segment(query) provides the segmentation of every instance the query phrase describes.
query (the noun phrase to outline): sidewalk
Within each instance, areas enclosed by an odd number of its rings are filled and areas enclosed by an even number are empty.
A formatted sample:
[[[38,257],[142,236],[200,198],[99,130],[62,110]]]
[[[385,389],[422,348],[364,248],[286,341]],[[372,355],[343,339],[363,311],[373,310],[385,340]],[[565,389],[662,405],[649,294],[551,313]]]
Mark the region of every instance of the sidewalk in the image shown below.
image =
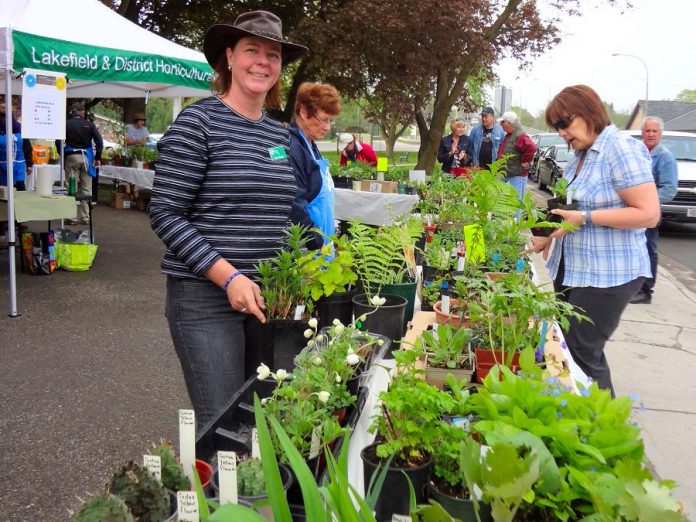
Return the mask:
[[[617,395],[636,397],[633,418],[641,428],[647,456],[659,477],[676,481],[678,486],[674,491],[675,497],[684,503],[687,518],[696,518],[696,446],[693,441],[696,430],[696,295],[688,291],[665,268],[660,266],[651,305],[629,304],[615,333],[606,346],[606,351],[612,371],[612,378]],[[548,272],[540,255],[534,255],[534,263],[540,276],[548,281]]]

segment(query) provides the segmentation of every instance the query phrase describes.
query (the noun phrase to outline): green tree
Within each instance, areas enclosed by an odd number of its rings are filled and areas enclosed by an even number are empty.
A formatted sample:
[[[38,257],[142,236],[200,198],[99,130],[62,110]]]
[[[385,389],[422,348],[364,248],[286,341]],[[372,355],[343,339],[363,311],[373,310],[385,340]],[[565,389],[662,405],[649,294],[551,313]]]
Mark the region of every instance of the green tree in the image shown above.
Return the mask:
[[[683,102],[689,102],[696,103],[696,89],[683,89],[677,96],[676,100]]]

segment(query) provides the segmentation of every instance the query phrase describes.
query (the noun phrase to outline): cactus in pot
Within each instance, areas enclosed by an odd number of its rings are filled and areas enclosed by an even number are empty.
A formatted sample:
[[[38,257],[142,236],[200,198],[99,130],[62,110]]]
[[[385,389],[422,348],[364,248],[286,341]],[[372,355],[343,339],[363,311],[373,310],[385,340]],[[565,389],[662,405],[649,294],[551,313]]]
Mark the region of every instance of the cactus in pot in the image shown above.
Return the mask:
[[[183,468],[177,459],[171,441],[164,440],[153,449],[153,454],[159,456],[161,460],[161,469],[162,483],[164,487],[173,491],[183,491],[191,489],[191,483],[184,473]]]
[[[159,522],[167,518],[170,513],[170,502],[169,495],[160,482],[146,469],[133,462],[129,461],[120,468],[113,476],[107,486],[107,491],[122,498],[135,518],[141,522]]]
[[[251,497],[266,495],[266,485],[261,460],[250,458],[241,461],[238,465],[237,472],[238,495],[244,497]]]
[[[71,517],[71,522],[134,522],[134,518],[129,511],[127,506],[123,500],[117,496],[110,494],[102,494],[100,495],[92,496],[85,500],[80,507]]]

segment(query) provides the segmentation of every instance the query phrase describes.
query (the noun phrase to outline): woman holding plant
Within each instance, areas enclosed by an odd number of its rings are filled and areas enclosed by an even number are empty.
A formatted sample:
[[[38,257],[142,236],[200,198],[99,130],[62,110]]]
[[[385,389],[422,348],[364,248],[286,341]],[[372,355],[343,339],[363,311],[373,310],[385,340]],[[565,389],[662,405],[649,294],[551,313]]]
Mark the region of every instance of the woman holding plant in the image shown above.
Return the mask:
[[[642,143],[627,136],[622,136],[611,123],[601,100],[594,90],[584,84],[565,88],[552,100],[546,110],[546,120],[575,151],[575,156],[563,173],[568,182],[568,189],[580,210],[551,210],[566,222],[579,228],[575,231],[557,230],[547,238],[533,237],[533,251],[542,252],[547,259],[553,239],[555,243],[548,265],[556,292],[561,292],[568,302],[583,310],[592,322],[580,322],[571,316],[569,328],[564,333],[572,356],[585,373],[613,393],[610,371],[604,352],[604,345],[616,328],[625,307],[647,277],[651,276],[644,231],[646,227],[655,227],[660,217],[659,200],[652,175],[650,157]]]
[[[232,25],[218,23],[207,31],[203,44],[205,57],[218,75],[214,83],[219,95],[200,100],[184,109],[160,143],[150,211],[151,226],[168,247],[161,267],[167,276],[166,315],[199,427],[212,419],[245,381],[245,346],[244,323],[250,313],[264,323],[264,303],[259,287],[252,279],[256,276],[255,265],[274,256],[282,244],[294,197],[294,174],[286,153],[289,143],[288,131],[263,110],[279,106],[279,78],[282,67],[304,55],[307,48],[283,40],[281,19],[266,11],[252,11],[239,16]]]
[[[307,247],[318,250],[329,237],[335,235],[334,212],[334,188],[327,160],[323,158],[315,142],[325,137],[330,131],[336,117],[341,111],[339,92],[331,84],[307,83],[300,84],[295,107],[295,122],[290,125],[290,158],[294,169],[297,187],[297,191],[291,215],[293,223],[320,230],[321,234],[315,233]]]

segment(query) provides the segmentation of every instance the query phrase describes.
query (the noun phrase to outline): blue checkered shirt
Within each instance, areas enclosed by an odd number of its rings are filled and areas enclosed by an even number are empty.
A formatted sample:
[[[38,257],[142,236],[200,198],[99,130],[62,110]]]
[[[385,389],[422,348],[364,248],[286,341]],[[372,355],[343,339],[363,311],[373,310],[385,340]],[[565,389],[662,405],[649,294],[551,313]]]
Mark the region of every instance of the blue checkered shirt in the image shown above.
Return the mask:
[[[644,228],[622,229],[588,224],[556,241],[547,265],[551,278],[556,279],[562,251],[565,268],[563,284],[570,287],[588,287],[607,288],[622,285],[642,276],[651,277],[651,273]],[[587,152],[584,164],[578,176],[574,177],[581,156],[577,151],[565,170],[564,177],[569,180],[569,189],[580,210],[597,210],[627,207],[617,191],[647,183],[654,183],[651,167],[651,160],[646,148],[640,141],[620,134],[615,126],[611,125],[603,130]]]

